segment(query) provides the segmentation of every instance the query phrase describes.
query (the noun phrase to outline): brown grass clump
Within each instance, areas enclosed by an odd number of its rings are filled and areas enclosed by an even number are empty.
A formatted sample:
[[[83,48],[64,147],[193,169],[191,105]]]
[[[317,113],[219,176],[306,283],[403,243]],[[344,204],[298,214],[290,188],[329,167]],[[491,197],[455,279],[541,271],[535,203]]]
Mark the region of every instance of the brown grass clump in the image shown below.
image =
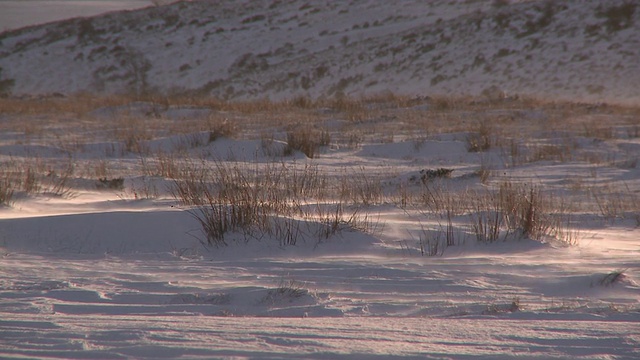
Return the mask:
[[[315,158],[320,147],[330,145],[331,137],[328,131],[305,127],[306,126],[299,126],[288,131],[287,132],[287,149],[285,150],[285,154],[290,154],[294,151],[300,151],[310,158]]]
[[[279,240],[281,246],[295,245],[300,237],[314,237],[319,241],[326,239],[346,227],[372,231],[376,229],[376,223],[368,219],[367,215],[360,215],[357,207],[349,211],[343,201],[321,203],[317,197],[315,205],[309,205],[301,200],[306,196],[323,196],[324,178],[318,175],[316,168],[306,167],[302,170],[291,171],[277,163],[273,163],[255,167],[219,162],[208,164],[187,164],[183,169],[172,190],[175,197],[189,207],[188,213],[200,224],[204,243],[218,247],[228,245],[227,238],[228,233],[240,233],[246,241],[270,236]]]

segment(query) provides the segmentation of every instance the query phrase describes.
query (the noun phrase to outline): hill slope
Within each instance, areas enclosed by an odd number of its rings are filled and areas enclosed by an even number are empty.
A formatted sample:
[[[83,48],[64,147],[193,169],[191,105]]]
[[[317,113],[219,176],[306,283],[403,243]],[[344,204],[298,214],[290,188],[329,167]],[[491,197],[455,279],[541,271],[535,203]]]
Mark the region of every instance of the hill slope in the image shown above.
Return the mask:
[[[506,5],[485,1],[414,1],[393,2],[365,0],[326,4],[298,0],[282,1],[247,1],[241,7],[236,0],[179,2],[171,5],[70,20],[0,33],[0,92],[17,94],[72,93],[82,91],[110,93],[119,92],[189,92],[213,95],[230,99],[268,97],[273,99],[298,95],[317,97],[343,94],[358,95],[388,91],[409,94],[477,94],[491,87],[514,93],[524,93],[584,100],[636,103],[640,98],[636,90],[640,79],[640,11],[633,2],[584,0],[578,1],[513,1]]]

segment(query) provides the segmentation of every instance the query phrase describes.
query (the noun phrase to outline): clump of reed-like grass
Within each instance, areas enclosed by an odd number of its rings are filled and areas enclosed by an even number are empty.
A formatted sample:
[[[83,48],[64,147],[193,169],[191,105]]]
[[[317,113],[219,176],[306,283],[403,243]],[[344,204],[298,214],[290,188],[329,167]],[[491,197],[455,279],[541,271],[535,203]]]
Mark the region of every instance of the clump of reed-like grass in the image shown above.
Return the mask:
[[[67,196],[71,195],[71,179],[75,171],[75,165],[73,159],[69,158],[66,162],[55,164],[47,164],[38,158],[34,158],[27,161],[12,161],[3,165],[7,165],[2,175],[0,175],[0,181],[4,180],[8,185],[7,189],[11,189],[13,194],[17,191],[27,194],[42,194],[58,196]]]
[[[379,224],[369,218],[368,214],[360,214],[358,206],[351,207],[341,200],[321,204],[319,199],[327,198],[327,178],[319,173],[317,167],[310,165],[300,168],[290,169],[279,163],[256,164],[252,165],[236,163],[202,161],[201,163],[187,163],[174,183],[172,194],[184,205],[189,207],[188,212],[200,225],[203,236],[202,242],[216,247],[229,245],[226,235],[233,232],[242,234],[245,239],[259,239],[269,236],[277,239],[281,246],[295,245],[302,238],[314,238],[318,241],[324,240],[346,228],[355,229],[367,232],[375,230]]]
[[[427,184],[423,187],[422,202],[417,204],[426,208],[421,212],[429,221],[430,225],[423,229],[418,244],[421,254],[432,256],[442,254],[446,248],[464,243],[470,236],[480,243],[493,243],[499,241],[526,238],[544,242],[561,243],[567,245],[576,245],[579,240],[579,233],[571,228],[571,220],[561,196],[544,190],[541,186],[521,184],[509,181],[504,181],[495,188],[487,188],[482,191],[452,188],[443,182]]]
[[[12,184],[9,178],[3,170],[0,174],[0,206],[3,205],[9,206],[12,204],[14,191]]]
[[[360,168],[357,170],[350,169],[347,174],[341,177],[340,184],[340,197],[343,201],[355,204],[372,205],[377,204],[382,202],[384,198],[383,186],[379,177],[370,175],[364,168]]]
[[[495,130],[488,121],[484,121],[479,124],[475,130],[467,135],[466,140],[466,147],[468,152],[481,152],[489,150],[491,147],[493,142],[492,137],[495,136]]]
[[[306,126],[299,126],[287,131],[286,137],[287,147],[285,150],[285,154],[290,154],[294,151],[300,151],[310,158],[314,158],[317,154],[319,149],[323,146],[329,145],[331,141],[331,137],[328,131],[305,127]]]

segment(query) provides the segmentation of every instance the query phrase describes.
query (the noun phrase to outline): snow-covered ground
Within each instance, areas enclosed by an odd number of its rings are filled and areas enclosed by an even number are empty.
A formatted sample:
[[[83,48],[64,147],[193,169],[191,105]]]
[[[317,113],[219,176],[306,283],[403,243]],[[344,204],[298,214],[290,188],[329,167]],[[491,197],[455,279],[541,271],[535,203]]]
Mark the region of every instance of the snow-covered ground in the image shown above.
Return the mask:
[[[640,8],[632,1],[499,1],[435,0],[322,2],[225,0],[181,2],[0,32],[0,358],[239,358],[592,359],[640,359],[640,115],[637,86],[640,81]],[[2,16],[8,15],[10,1],[0,1]],[[442,94],[479,94],[460,99]]]
[[[548,104],[523,100],[440,102],[433,99],[311,106],[307,108],[281,105],[256,111],[137,103],[110,106],[84,99],[2,100],[1,185],[14,191],[0,209],[0,357],[7,358],[400,358],[477,359],[532,358],[637,359],[640,355],[640,211],[638,110],[586,104]],[[240,228],[224,234],[228,246],[208,246],[194,208],[173,196],[178,182],[195,169],[209,169],[213,185],[223,181],[217,176],[238,170],[249,178],[256,174],[285,174],[270,186],[286,188],[313,183],[289,198],[299,209],[275,216],[293,232]],[[520,185],[552,195],[553,208],[537,204],[535,210],[563,219],[556,232],[546,228],[542,237],[504,230],[496,242],[479,242],[472,226],[487,199],[474,197]],[[310,158],[298,151],[282,152],[287,135],[299,123],[328,133],[331,139]],[[487,148],[471,149],[472,139],[488,133],[491,140]],[[344,214],[328,211],[336,201],[342,205]],[[453,169],[448,177],[436,169]],[[238,129],[222,132],[232,122]],[[224,137],[209,136],[217,128]]]

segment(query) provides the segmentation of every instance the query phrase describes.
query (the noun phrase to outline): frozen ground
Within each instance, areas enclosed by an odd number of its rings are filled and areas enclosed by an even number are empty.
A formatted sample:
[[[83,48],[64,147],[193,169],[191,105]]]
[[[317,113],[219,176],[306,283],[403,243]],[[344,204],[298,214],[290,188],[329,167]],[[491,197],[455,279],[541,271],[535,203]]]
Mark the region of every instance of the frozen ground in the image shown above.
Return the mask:
[[[39,104],[24,100],[30,111],[16,112],[5,100],[0,148],[3,176],[15,190],[11,201],[0,207],[0,357],[13,358],[362,358],[471,359],[534,358],[635,359],[640,357],[640,238],[638,205],[640,144],[636,130],[638,111],[586,105],[554,105],[499,102],[488,109],[481,104],[438,111],[430,100],[402,108],[372,103],[352,121],[354,114],[330,108],[265,112],[220,111],[205,107],[149,109],[148,103],[36,114]],[[283,246],[278,236],[231,232],[225,235],[230,246],[209,247],[191,210],[170,194],[175,180],[155,169],[173,153],[178,167],[184,159],[204,163],[206,167],[227,166],[249,169],[274,163],[286,169],[313,167],[335,178],[361,178],[351,186],[380,185],[384,196],[345,200],[345,210],[369,215],[369,226],[356,226],[341,220],[339,230],[322,239],[312,234],[318,223],[299,215],[300,236],[296,245]],[[468,194],[497,188],[505,182],[535,184],[567,200],[563,213],[571,216],[564,232],[536,239],[510,234],[493,243],[478,243],[469,226],[473,211],[464,210],[452,218],[456,242],[431,256],[421,252],[429,239],[439,242],[449,231],[435,202],[424,200],[428,194]],[[273,146],[284,144],[283,119],[290,117],[310,121],[331,134],[331,140],[312,160],[300,152],[281,156],[264,150],[265,132],[274,134]],[[211,128],[218,118],[235,121],[245,129],[234,136],[197,141],[208,132],[171,133],[165,130],[200,122]],[[483,115],[494,122],[492,148],[469,153],[469,141]],[[421,181],[419,169],[453,168],[451,177]],[[128,147],[120,132],[135,133],[138,121],[147,129],[135,147]],[[123,185],[104,188],[107,179],[124,178]],[[74,166],[63,185],[60,180],[69,160]],[[550,144],[572,140],[559,154]],[[483,166],[491,171],[484,181],[477,172]],[[397,195],[404,186],[414,195],[410,198]],[[62,99],[45,106],[52,109],[71,100]],[[307,195],[301,208],[317,200]],[[359,134],[357,145],[344,142]]]

